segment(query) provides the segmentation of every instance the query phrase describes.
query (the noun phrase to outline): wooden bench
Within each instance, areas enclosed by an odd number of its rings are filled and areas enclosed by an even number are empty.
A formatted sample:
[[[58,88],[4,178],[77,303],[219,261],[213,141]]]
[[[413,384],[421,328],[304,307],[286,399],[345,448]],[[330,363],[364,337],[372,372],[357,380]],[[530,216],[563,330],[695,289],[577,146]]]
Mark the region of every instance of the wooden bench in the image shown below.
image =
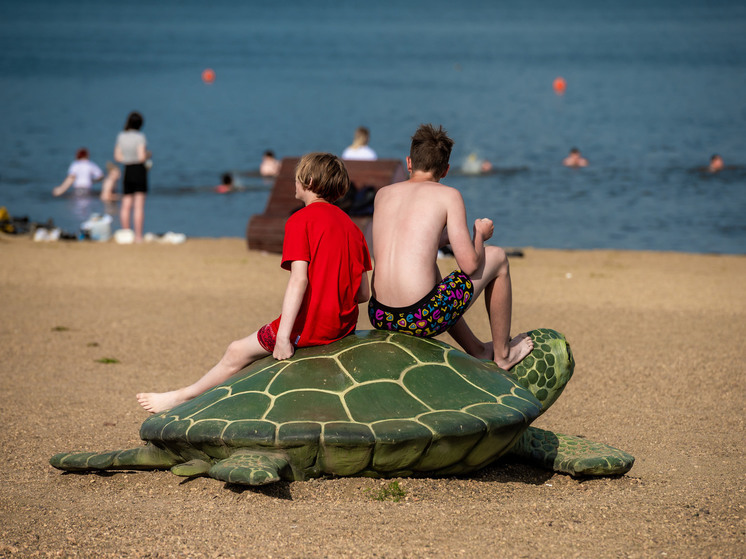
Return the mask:
[[[247,225],[246,235],[248,248],[252,250],[261,250],[276,253],[282,253],[285,224],[289,216],[303,206],[295,197],[295,168],[300,158],[283,158],[280,171],[275,181],[264,213],[251,216]],[[401,161],[393,159],[372,161],[345,161],[352,187],[351,194],[359,193],[363,194],[373,192],[386,185],[405,180],[407,176]],[[351,218],[364,233],[372,218],[372,208],[369,214],[365,212],[361,215],[356,215],[360,211],[351,211]]]

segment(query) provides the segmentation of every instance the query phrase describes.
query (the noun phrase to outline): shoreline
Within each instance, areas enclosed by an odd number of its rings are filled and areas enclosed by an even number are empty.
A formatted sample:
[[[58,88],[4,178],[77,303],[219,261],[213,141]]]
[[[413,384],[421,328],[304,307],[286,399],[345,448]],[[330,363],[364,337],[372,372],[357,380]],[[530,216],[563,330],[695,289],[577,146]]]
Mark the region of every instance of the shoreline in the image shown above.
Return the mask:
[[[244,336],[279,314],[288,274],[279,267],[280,255],[249,252],[242,237],[190,238],[181,245],[151,244],[117,246],[112,242],[35,243],[30,239],[0,234],[0,305],[5,319],[0,327],[4,371],[0,378],[4,424],[0,441],[7,454],[2,474],[0,557],[62,554],[71,557],[213,556],[240,557],[454,557],[528,556],[616,556],[740,557],[744,551],[743,413],[746,295],[741,285],[746,273],[745,255],[613,250],[557,250],[522,248],[525,257],[511,259],[514,333],[538,327],[552,327],[567,335],[577,362],[575,374],[559,401],[534,425],[611,444],[637,457],[632,471],[622,477],[579,480],[522,464],[498,462],[462,478],[407,478],[397,480],[407,496],[399,503],[372,500],[370,495],[389,482],[362,478],[323,479],[253,488],[231,486],[208,478],[183,479],[166,472],[63,474],[47,464],[55,452],[136,447],[140,423],[148,416],[135,401],[135,392],[168,389],[204,373],[235,337]],[[486,338],[489,324],[480,300],[465,316],[477,335]],[[454,268],[453,258],[440,260],[442,271]],[[370,329],[364,311],[357,328]]]

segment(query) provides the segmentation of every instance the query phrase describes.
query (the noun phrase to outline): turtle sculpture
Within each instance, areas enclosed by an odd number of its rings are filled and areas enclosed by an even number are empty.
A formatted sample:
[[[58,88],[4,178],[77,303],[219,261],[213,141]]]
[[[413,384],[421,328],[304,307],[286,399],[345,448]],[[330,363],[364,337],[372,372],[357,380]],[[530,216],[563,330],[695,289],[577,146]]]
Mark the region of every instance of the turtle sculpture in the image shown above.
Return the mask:
[[[578,476],[623,474],[631,468],[635,458],[610,446],[530,427],[530,423],[555,401],[572,375],[575,360],[563,335],[547,328],[529,332],[535,343],[531,354],[507,373],[491,362],[480,361],[440,341],[381,331],[362,331],[329,345],[299,349],[291,359],[276,362],[271,356],[252,364],[227,382],[189,401],[145,420],[139,434],[147,444],[123,451],[66,453],[56,454],[49,462],[56,468],[69,471],[129,469],[169,469],[178,476],[206,475],[232,484],[261,485],[281,480],[300,480],[327,475],[385,477],[460,475],[482,468],[508,451],[552,470]]]

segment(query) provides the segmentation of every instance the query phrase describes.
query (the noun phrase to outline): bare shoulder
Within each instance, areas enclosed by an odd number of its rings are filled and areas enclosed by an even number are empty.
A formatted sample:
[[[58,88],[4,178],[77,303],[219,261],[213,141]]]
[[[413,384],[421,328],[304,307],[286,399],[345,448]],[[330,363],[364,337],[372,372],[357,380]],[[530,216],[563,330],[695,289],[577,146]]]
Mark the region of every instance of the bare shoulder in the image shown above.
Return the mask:
[[[393,184],[380,188],[377,194],[390,195],[405,194],[409,196],[414,195],[421,195],[430,198],[451,200],[455,198],[462,199],[460,192],[455,188],[440,183],[427,181],[404,181],[402,182]]]
[[[453,187],[439,183],[428,183],[427,188],[427,197],[442,204],[446,204],[448,208],[452,208],[464,205],[463,198],[460,191]]]

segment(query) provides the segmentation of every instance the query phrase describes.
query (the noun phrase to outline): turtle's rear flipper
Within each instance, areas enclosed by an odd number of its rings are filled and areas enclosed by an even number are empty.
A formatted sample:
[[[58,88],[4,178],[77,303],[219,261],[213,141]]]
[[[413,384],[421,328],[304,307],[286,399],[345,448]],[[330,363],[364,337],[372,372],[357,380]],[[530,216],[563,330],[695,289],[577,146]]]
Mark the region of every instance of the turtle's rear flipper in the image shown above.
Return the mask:
[[[634,457],[623,451],[607,445],[572,436],[554,433],[530,426],[510,451],[510,454],[553,471],[569,474],[575,476],[598,476],[621,475],[629,471],[634,463]]]
[[[171,472],[177,476],[186,477],[194,477],[207,474],[211,467],[211,463],[199,459],[195,459],[190,461],[175,465],[171,468]]]
[[[151,444],[131,449],[98,453],[89,452],[75,453],[60,453],[50,458],[50,463],[53,467],[67,471],[111,470],[122,469],[167,469],[180,461],[176,456]]]
[[[208,475],[213,478],[230,483],[246,485],[263,485],[279,481],[279,472],[288,465],[287,460],[278,456],[258,453],[247,450],[239,450],[231,456],[216,463],[210,469]]]

